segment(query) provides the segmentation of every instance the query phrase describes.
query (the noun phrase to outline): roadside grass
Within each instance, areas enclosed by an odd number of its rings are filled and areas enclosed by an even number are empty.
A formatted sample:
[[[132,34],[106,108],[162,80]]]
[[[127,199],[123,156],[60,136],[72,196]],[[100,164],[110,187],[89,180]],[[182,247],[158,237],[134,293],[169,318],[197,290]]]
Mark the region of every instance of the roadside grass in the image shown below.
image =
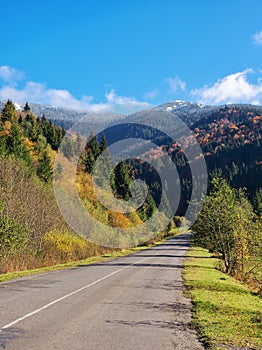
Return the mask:
[[[175,230],[171,230],[168,236],[158,241],[153,242],[150,244],[131,248],[127,249],[123,249],[116,251],[111,252],[106,254],[93,256],[83,260],[73,261],[61,264],[33,269],[20,271],[10,272],[11,273],[0,274],[0,283],[3,282],[21,277],[24,277],[36,274],[47,272],[55,271],[78,266],[84,265],[88,265],[106,261],[114,259],[118,257],[125,256],[129,255],[134,253],[151,247],[162,243],[173,237],[179,233]]]
[[[262,299],[249,291],[247,287],[230,276],[219,271],[214,267],[219,260],[215,258],[206,250],[198,247],[191,247],[188,253],[183,274],[185,285],[188,287],[186,292],[187,296],[191,297],[193,304],[193,312],[192,327],[198,331],[200,339],[207,348],[216,350],[235,349],[262,349]]]

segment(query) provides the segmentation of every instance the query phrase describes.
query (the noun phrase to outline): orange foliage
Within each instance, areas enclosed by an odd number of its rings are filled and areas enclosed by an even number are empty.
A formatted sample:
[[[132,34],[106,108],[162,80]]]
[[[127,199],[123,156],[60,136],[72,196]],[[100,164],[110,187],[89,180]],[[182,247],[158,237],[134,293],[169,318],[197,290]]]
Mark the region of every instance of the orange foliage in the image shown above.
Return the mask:
[[[110,226],[114,227],[123,228],[127,228],[132,227],[132,224],[124,214],[116,212],[113,212],[109,211],[108,218],[108,219]]]

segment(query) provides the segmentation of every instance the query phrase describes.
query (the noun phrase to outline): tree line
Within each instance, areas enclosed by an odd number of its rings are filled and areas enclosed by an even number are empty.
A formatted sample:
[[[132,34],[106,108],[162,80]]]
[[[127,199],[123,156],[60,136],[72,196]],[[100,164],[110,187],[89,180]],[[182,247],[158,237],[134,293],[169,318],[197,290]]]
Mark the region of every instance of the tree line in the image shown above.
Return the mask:
[[[57,150],[65,134],[65,130],[60,127],[56,127],[52,122],[47,120],[44,115],[40,118],[33,115],[30,110],[30,106],[26,103],[21,113],[17,112],[12,101],[8,99],[0,116],[0,156],[5,157],[12,157],[21,160],[44,181],[48,183],[51,179],[52,173],[52,158],[54,154],[53,151]]]

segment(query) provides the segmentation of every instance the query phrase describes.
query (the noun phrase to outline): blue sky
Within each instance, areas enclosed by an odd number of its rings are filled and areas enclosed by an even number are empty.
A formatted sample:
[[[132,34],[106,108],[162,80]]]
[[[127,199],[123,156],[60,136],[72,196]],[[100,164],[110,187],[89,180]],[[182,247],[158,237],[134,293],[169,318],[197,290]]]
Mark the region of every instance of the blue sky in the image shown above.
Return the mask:
[[[109,104],[126,102],[158,104],[179,99],[210,104],[218,104],[236,102],[262,104],[262,0],[132,0],[127,1],[117,0],[110,1],[94,0],[38,0],[1,0],[1,13],[0,99],[10,98],[18,102],[28,101],[81,109],[99,108]]]

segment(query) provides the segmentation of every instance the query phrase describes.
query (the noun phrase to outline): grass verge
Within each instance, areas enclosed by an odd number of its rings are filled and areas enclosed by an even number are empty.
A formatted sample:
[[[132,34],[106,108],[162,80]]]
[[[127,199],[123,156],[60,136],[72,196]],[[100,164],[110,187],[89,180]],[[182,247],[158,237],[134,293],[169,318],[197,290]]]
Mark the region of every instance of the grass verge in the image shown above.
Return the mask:
[[[214,350],[237,349],[262,349],[262,299],[250,292],[247,287],[237,281],[233,278],[215,269],[215,265],[218,259],[212,257],[210,253],[206,250],[198,247],[191,247],[188,253],[183,274],[185,284],[188,288],[186,293],[191,297],[193,304],[193,316],[192,325],[198,332],[202,341],[206,347]]]
[[[59,264],[51,266],[38,268],[34,269],[0,274],[0,283],[17,278],[22,277],[28,276],[45,272],[49,272],[78,266],[85,265],[93,264],[113,259],[118,257],[125,256],[132,254],[141,250],[143,250],[155,245],[161,244],[163,242],[177,235],[177,232],[173,229],[168,236],[164,238],[159,241],[154,242],[151,244],[132,248],[128,249],[123,249],[119,251],[115,251],[107,254],[94,256],[83,260],[71,261],[67,263]]]

